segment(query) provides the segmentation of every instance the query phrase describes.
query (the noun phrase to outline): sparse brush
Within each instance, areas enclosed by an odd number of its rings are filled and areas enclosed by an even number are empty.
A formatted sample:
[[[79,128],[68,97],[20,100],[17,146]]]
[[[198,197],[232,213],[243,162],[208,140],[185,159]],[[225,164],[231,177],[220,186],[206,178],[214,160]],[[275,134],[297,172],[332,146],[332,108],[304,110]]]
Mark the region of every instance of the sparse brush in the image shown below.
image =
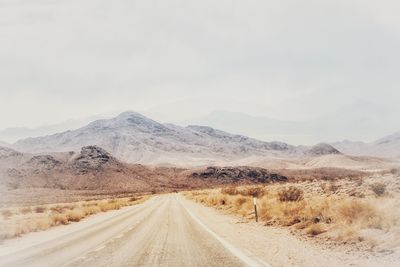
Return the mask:
[[[265,193],[265,192],[264,188],[260,187],[247,187],[241,190],[240,189],[240,194],[244,196],[262,197]]]
[[[325,232],[325,231],[321,225],[319,224],[314,224],[310,225],[308,228],[307,227],[305,231],[308,235],[315,236]]]
[[[49,229],[52,225],[52,221],[51,218],[43,218],[36,220],[35,231],[41,231]]]
[[[234,202],[235,206],[241,206],[248,201],[248,198],[242,197],[237,197]]]
[[[50,210],[55,212],[62,213],[65,209],[65,207],[60,205],[58,205],[50,207]]]
[[[278,197],[281,202],[290,202],[299,201],[303,199],[303,196],[304,194],[302,190],[293,186],[290,186],[290,187],[282,189],[278,192]]]
[[[140,197],[131,197],[130,199],[129,197],[129,202],[134,202],[140,200]]]
[[[32,208],[30,207],[24,207],[20,209],[20,213],[24,214],[24,215],[32,212]]]
[[[234,195],[240,194],[239,193],[236,187],[234,186],[231,186],[221,189],[221,193],[223,194]]]
[[[383,196],[385,194],[386,190],[386,186],[385,184],[380,182],[377,182],[375,183],[370,186],[371,190],[375,193],[376,196]]]
[[[268,193],[257,199],[258,213],[260,220],[265,222],[266,225],[273,225],[290,227],[310,236],[317,236],[323,233],[325,237],[340,242],[358,242],[365,239],[363,230],[374,229],[383,229],[387,230],[396,225],[400,220],[399,216],[387,211],[389,206],[391,210],[398,205],[395,200],[386,198],[357,198],[346,195],[331,194],[320,196],[316,190],[316,195],[305,194],[299,185],[287,187],[278,185],[269,187]],[[206,205],[229,211],[249,219],[254,219],[254,209],[251,197],[240,194],[231,195],[222,193],[222,190],[206,190],[184,194],[194,200]],[[248,187],[237,187],[235,191],[241,192]],[[332,183],[325,183],[327,188]]]
[[[85,213],[86,216],[94,214],[101,212],[101,211],[100,207],[92,205],[90,206],[83,207],[83,209]]]
[[[34,209],[36,213],[44,213],[45,212],[47,208],[43,206],[36,206],[38,207],[34,207],[36,208]]]
[[[76,208],[76,209],[71,210],[66,213],[66,218],[67,216],[68,221],[77,222],[79,221],[86,216],[85,212],[81,209]]]
[[[67,214],[62,214],[56,213],[52,215],[50,216],[52,217],[50,217],[53,223],[53,225],[64,225],[68,224],[68,219],[66,215]]]

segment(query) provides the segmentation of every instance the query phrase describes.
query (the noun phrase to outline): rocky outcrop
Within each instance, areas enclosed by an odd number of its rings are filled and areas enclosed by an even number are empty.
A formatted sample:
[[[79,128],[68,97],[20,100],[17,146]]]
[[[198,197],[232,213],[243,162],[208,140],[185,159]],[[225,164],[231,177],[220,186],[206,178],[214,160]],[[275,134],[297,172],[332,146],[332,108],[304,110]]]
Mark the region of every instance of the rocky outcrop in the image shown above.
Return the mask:
[[[1,147],[0,145],[0,159],[4,159],[16,157],[21,157],[23,154],[12,149],[5,147]]]
[[[53,169],[61,165],[62,163],[54,158],[53,156],[49,155],[36,155],[38,156],[34,156],[25,164],[27,165],[34,168],[40,169],[44,169],[48,170]]]
[[[105,164],[112,162],[119,165],[119,162],[114,158],[105,150],[100,147],[96,146],[87,146],[82,148],[80,154],[75,158],[73,160],[70,166],[74,171],[75,173],[79,173],[83,174],[92,171],[97,172],[102,170]]]
[[[195,172],[191,174],[192,177],[202,179],[208,180],[212,180],[216,182],[229,183],[267,183],[274,182],[285,181],[289,178],[283,176],[276,173],[272,173],[266,170],[261,168],[243,167],[209,167],[203,171],[199,172]]]

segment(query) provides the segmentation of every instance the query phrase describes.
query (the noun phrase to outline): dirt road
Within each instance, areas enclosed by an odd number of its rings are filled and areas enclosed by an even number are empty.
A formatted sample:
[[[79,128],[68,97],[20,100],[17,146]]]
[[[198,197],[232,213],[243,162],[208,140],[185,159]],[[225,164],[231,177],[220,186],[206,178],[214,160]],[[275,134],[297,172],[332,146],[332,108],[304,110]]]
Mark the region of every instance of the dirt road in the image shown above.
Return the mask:
[[[6,266],[160,266],[260,266],[265,264],[254,259],[230,244],[207,227],[187,208],[187,201],[177,194],[172,195],[158,196],[142,204],[93,218],[89,218],[82,222],[41,233],[36,233],[0,245],[0,266]]]

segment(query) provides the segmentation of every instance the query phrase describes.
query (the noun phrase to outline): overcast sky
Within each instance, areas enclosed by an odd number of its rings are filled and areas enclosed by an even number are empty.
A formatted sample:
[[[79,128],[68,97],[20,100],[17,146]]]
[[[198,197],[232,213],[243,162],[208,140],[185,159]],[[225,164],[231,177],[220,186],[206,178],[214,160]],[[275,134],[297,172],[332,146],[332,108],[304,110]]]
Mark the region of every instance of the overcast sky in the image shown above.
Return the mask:
[[[304,120],[332,114],[344,107],[349,117],[353,114],[350,106],[360,107],[360,103],[366,103],[362,110],[368,111],[368,104],[383,108],[382,116],[400,114],[400,82],[400,1],[381,0],[267,1],[239,1],[205,0],[201,1],[65,0],[0,0],[0,128],[23,126],[31,127],[99,114],[127,110],[144,112],[164,121],[180,121],[204,115],[214,110],[227,110],[279,119]],[[400,125],[384,125],[383,129],[400,129]]]

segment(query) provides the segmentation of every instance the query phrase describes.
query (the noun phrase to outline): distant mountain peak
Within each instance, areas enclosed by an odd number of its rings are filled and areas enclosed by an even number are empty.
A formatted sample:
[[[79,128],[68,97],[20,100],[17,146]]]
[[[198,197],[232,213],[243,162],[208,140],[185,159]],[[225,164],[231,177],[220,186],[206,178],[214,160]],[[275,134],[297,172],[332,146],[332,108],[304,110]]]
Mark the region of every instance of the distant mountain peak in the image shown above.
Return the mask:
[[[326,143],[321,143],[312,147],[308,152],[308,154],[315,156],[329,155],[332,154],[342,154],[342,153],[331,145]]]

